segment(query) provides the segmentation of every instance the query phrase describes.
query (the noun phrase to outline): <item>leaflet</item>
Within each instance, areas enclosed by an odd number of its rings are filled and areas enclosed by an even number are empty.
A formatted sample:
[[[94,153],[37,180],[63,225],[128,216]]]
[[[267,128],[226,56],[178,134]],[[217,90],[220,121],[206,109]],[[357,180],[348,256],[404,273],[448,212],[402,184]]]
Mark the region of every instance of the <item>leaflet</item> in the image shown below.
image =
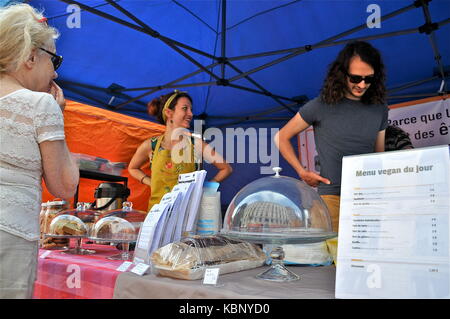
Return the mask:
[[[194,185],[192,182],[190,183],[184,183],[178,184],[174,186],[173,191],[177,191],[181,194],[179,206],[176,216],[176,220],[175,229],[172,238],[172,242],[180,241],[183,230],[183,224],[187,210],[187,209]]]
[[[155,204],[149,212],[146,217],[141,227],[139,234],[133,261],[135,263],[150,263],[150,251],[159,222],[165,211],[166,211],[167,205],[161,204]]]
[[[188,232],[196,232],[196,224],[198,216],[198,212],[201,198],[203,191],[203,185],[206,175],[205,169],[200,171],[196,171],[192,173],[186,174],[181,174],[179,177],[179,182],[182,182],[187,179],[189,180],[193,180],[194,187],[189,202],[185,219],[183,231]]]
[[[449,226],[450,204],[450,162],[448,145],[409,150],[343,157],[336,285],[336,297],[340,298],[450,298]]]
[[[169,202],[169,206],[164,223],[164,229],[161,237],[161,241],[159,247],[165,246],[167,244],[173,242],[172,238],[176,227],[177,215],[179,211],[180,204],[182,196],[181,191],[173,190],[172,192],[165,195],[165,198],[167,195],[167,201]]]

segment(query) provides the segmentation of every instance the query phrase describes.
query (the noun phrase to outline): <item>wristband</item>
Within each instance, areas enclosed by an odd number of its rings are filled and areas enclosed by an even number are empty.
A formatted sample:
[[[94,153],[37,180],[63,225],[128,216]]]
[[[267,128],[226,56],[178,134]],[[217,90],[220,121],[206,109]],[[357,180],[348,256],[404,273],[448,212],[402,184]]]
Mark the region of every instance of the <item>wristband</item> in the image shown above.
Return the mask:
[[[141,178],[140,183],[142,184],[144,179],[149,176],[147,175],[145,175]]]

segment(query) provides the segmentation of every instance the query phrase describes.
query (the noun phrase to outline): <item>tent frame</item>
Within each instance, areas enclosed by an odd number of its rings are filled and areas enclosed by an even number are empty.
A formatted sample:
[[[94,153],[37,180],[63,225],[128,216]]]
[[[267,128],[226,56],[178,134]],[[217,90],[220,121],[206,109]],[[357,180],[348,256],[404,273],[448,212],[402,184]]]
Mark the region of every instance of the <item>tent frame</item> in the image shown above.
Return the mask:
[[[107,3],[131,19],[135,24],[129,22],[79,2],[71,0],[58,0],[64,3],[78,5],[81,9],[127,27],[146,34],[161,41],[196,66],[197,70],[172,81],[158,86],[134,88],[121,88],[111,89],[92,86],[79,83],[59,80],[62,86],[107,108],[118,110],[131,103],[136,102],[141,105],[146,105],[140,99],[161,90],[190,87],[213,86],[226,86],[267,96],[273,99],[278,105],[294,114],[296,113],[295,108],[301,105],[307,101],[284,96],[277,95],[267,90],[253,79],[250,75],[297,56],[317,49],[345,44],[357,40],[371,40],[395,36],[417,33],[425,33],[429,39],[437,66],[438,75],[428,78],[404,84],[388,91],[388,93],[397,92],[432,80],[441,79],[440,89],[436,92],[424,94],[420,94],[421,97],[437,95],[443,95],[447,93],[447,79],[449,75],[444,68],[435,37],[435,31],[445,25],[450,23],[450,18],[436,23],[432,21],[428,5],[433,0],[416,0],[412,4],[380,17],[381,22],[413,9],[422,8],[426,23],[416,28],[369,36],[338,40],[368,27],[363,24],[316,43],[293,48],[232,57],[226,57],[226,26],[227,0],[221,0],[221,51],[219,57],[162,35],[128,11],[112,0],[106,0]],[[235,61],[281,54],[287,54],[269,62],[244,72],[231,63]],[[111,93],[113,97],[118,97],[127,100],[115,106],[105,103],[75,88],[73,86]],[[235,119],[230,125],[252,120],[261,120],[261,114],[267,115],[271,113],[280,111],[280,107],[270,109],[273,111],[265,111],[250,115],[238,115],[229,118]],[[212,81],[196,83],[179,83],[203,72],[209,75]],[[208,65],[203,65],[182,49],[204,56],[215,61]],[[256,89],[232,83],[243,78],[250,82]],[[210,116],[205,112],[195,117],[202,119],[224,119],[229,117]],[[230,78],[225,77],[227,65],[238,74]],[[389,96],[388,99],[405,98],[414,98],[419,95],[400,95],[396,96]],[[146,91],[133,98],[125,94],[128,91]],[[220,65],[220,74],[215,74],[210,69]]]

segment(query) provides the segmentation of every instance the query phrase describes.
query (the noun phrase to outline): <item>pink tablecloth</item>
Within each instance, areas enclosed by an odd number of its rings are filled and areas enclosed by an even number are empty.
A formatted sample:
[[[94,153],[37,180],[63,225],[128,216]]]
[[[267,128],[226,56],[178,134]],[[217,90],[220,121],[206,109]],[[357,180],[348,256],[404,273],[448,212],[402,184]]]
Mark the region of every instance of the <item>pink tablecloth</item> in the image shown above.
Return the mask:
[[[39,258],[37,279],[33,298],[38,299],[105,299],[112,298],[116,279],[120,272],[116,270],[124,261],[108,260],[107,257],[121,253],[115,247],[104,245],[83,245],[83,248],[97,251],[92,255],[74,255],[61,253],[61,251],[52,251],[45,259]],[[48,250],[41,249],[38,255],[41,255]]]

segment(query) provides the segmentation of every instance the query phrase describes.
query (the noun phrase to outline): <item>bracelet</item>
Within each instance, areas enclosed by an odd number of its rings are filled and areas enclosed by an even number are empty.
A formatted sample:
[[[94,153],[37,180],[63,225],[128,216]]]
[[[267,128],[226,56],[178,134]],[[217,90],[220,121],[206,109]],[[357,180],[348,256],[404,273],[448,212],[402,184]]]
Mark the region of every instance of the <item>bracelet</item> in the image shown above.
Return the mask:
[[[149,176],[147,175],[145,175],[141,178],[140,183],[142,184],[144,179]]]

